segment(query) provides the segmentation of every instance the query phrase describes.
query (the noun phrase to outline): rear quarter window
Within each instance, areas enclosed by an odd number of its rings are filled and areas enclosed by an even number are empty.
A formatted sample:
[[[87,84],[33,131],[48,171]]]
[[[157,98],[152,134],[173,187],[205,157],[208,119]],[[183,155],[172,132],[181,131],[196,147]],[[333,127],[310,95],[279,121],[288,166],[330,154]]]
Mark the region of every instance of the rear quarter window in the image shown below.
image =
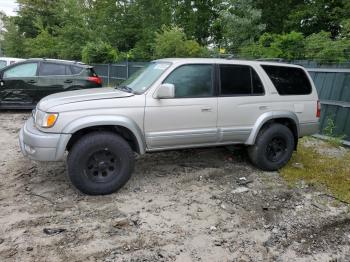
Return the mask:
[[[93,68],[82,68],[82,70],[79,74],[80,76],[87,77],[85,76],[91,77],[98,76],[95,72]]]
[[[277,91],[281,95],[306,95],[311,93],[312,89],[311,84],[304,70],[300,68],[290,67],[284,66],[280,66],[262,65],[262,67],[269,77],[274,85]]]
[[[71,66],[71,70],[73,75],[80,74],[83,69],[82,67],[76,66]]]

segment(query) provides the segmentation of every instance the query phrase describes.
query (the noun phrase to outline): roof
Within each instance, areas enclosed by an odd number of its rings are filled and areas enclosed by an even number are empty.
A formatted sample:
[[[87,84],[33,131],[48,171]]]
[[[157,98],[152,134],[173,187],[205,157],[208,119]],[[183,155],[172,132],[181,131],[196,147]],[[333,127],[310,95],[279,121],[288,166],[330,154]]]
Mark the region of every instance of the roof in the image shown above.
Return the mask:
[[[84,67],[91,67],[91,66],[86,64],[79,61],[67,60],[56,59],[46,58],[30,58],[26,60],[29,61],[43,61],[56,62],[64,64],[73,64]]]
[[[246,60],[234,59],[214,58],[162,58],[164,59],[159,59],[154,61],[160,62],[183,63],[202,63],[223,64],[234,64],[255,65],[275,65],[279,66],[298,67],[302,67],[299,65],[295,65],[287,63],[259,60]]]

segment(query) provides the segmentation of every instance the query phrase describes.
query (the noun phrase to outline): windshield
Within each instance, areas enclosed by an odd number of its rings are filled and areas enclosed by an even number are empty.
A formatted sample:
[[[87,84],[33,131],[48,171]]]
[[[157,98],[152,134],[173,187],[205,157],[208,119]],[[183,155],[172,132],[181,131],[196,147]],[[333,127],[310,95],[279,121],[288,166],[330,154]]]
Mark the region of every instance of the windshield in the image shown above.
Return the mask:
[[[172,63],[164,62],[152,62],[147,66],[134,73],[132,76],[120,84],[117,88],[121,90],[138,94],[142,93],[148,89],[163,73],[171,64]]]

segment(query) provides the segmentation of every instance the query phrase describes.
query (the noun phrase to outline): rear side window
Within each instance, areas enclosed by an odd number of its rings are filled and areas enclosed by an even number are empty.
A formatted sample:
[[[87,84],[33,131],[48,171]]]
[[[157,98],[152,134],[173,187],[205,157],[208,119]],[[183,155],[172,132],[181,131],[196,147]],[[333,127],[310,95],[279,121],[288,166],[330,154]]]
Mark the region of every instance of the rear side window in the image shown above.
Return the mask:
[[[262,65],[262,67],[265,71],[273,83],[277,90],[280,95],[303,95],[310,94],[312,90],[310,82],[305,72],[300,68],[288,67],[282,66],[278,66]]]
[[[95,72],[93,68],[82,68],[80,73],[79,74],[80,76],[87,77],[85,76],[90,77],[94,77],[98,76]]]
[[[45,62],[41,64],[39,71],[39,76],[56,76],[65,75],[69,75],[71,74],[70,69],[68,65],[51,63],[45,63]]]
[[[228,96],[231,95],[235,96],[254,95],[264,95],[264,89],[261,81],[254,69],[249,66],[233,65],[220,65],[220,95]]]
[[[72,75],[73,74],[80,74],[83,69],[82,67],[76,66],[71,66]]]
[[[93,68],[87,68],[86,70],[88,71],[88,75],[91,76],[95,76],[93,77],[97,76],[97,75],[94,70]]]

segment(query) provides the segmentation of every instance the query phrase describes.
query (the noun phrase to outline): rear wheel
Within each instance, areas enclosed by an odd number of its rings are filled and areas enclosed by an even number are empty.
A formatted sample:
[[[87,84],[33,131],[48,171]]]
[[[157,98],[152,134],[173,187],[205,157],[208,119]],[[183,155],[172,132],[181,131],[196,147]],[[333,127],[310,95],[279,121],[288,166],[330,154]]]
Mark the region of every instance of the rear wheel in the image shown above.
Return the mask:
[[[84,193],[91,195],[101,195],[113,193],[122,187],[129,179],[133,170],[134,164],[134,155],[128,143],[122,137],[110,132],[94,132],[84,136],[77,141],[72,148],[68,156],[68,174],[71,181],[78,189]]]
[[[294,148],[294,138],[293,134],[289,128],[281,124],[272,124],[272,125],[261,131],[257,137],[255,145],[248,147],[248,153],[250,158],[253,164],[263,170],[270,171],[274,171],[279,169],[283,167],[290,159],[292,155]]]

